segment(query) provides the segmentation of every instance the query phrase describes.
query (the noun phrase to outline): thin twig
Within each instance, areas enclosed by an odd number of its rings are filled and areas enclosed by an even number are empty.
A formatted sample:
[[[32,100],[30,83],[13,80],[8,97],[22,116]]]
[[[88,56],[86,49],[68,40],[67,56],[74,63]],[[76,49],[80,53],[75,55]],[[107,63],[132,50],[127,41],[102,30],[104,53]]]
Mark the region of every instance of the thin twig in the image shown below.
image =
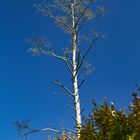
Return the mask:
[[[68,107],[74,110],[76,110],[76,108],[70,105],[65,105]]]
[[[74,98],[67,93],[53,93],[56,95],[67,96],[70,97],[74,102]]]
[[[61,134],[66,136],[67,138],[71,139],[73,138],[66,133],[66,132],[59,130],[51,128],[49,128],[37,129],[37,130],[29,128],[30,131],[24,134],[23,136],[26,136],[30,134],[39,132],[48,131],[52,131],[52,132]]]
[[[72,32],[72,30],[73,30],[71,26],[65,22],[64,22],[56,17],[57,16],[54,16],[50,9],[45,5],[41,4],[37,5],[34,5],[37,9],[39,11],[53,19],[55,22],[62,24],[65,26]]]
[[[78,89],[84,84],[85,80],[82,80],[82,81],[78,87]]]
[[[72,98],[74,98],[74,94],[65,86],[61,83],[57,81],[52,81],[52,83],[53,83],[64,89]]]
[[[83,17],[86,12],[90,6],[91,5],[91,1],[85,8],[79,17],[76,23],[75,22],[75,27],[73,28],[76,28],[80,21]]]
[[[98,38],[97,36],[92,42],[90,46],[87,50],[83,56],[81,60],[81,62],[77,67],[77,72],[78,72],[82,65],[86,57],[92,48],[94,44]],[[77,74],[77,73],[76,72],[76,74]]]

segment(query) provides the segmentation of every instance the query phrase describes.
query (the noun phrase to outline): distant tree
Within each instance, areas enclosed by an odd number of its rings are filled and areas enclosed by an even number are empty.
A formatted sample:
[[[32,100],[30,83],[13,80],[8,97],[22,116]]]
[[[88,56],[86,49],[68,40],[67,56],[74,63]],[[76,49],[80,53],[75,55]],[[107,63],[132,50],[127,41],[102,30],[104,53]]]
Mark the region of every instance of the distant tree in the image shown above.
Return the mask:
[[[75,118],[75,122],[76,132],[72,132],[76,134],[76,139],[80,139],[81,121],[81,113],[80,104],[79,89],[82,85],[84,83],[84,79],[80,82],[78,77],[79,73],[83,66],[85,66],[83,70],[87,70],[83,72],[87,74],[91,72],[92,70],[90,66],[85,60],[87,56],[95,44],[95,43],[101,36],[98,35],[95,31],[91,31],[87,36],[82,34],[82,28],[85,24],[85,30],[87,25],[88,27],[90,21],[94,20],[98,17],[103,16],[105,13],[105,9],[102,7],[96,6],[96,1],[94,0],[53,0],[51,4],[47,4],[43,2],[39,3],[40,4],[35,4],[36,9],[44,15],[52,19],[65,33],[69,34],[69,38],[70,42],[69,46],[62,46],[66,48],[62,54],[58,54],[55,50],[51,43],[47,40],[41,37],[39,38],[33,38],[29,40],[36,47],[28,49],[35,55],[42,55],[55,57],[56,59],[61,60],[64,62],[71,76],[71,83],[73,88],[68,90],[67,86],[60,82],[60,80],[53,81],[51,82],[55,84],[66,91],[66,95],[72,99],[73,103],[74,104],[69,106],[75,111],[75,114],[73,118]],[[70,140],[71,136],[67,132],[56,130],[50,128],[46,128],[37,130],[34,130],[28,127],[28,125],[24,125],[17,123],[17,127],[18,126],[20,130],[22,126],[24,128],[29,132],[27,132],[23,135],[26,135],[35,132],[46,131],[50,130],[51,131],[59,133],[65,133],[65,134]],[[84,47],[83,46],[86,45],[86,51]]]

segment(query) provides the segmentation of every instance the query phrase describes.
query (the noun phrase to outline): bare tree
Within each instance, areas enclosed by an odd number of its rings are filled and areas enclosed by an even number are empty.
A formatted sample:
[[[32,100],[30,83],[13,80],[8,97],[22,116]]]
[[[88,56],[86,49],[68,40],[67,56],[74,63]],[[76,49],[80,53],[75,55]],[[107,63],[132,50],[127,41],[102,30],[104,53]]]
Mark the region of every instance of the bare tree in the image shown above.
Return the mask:
[[[69,89],[62,83],[58,80],[56,81],[52,81],[52,83],[56,84],[56,85],[65,90],[67,96],[71,98],[73,102],[73,106],[69,106],[74,109],[75,113],[74,118],[75,118],[76,130],[76,139],[78,140],[80,138],[81,118],[80,100],[79,95],[79,89],[82,85],[84,82],[84,80],[80,82],[77,80],[79,80],[78,76],[81,68],[82,68],[83,64],[89,69],[89,64],[88,66],[86,62],[85,64],[85,60],[90,51],[93,47],[96,41],[99,37],[100,36],[96,33],[92,31],[89,35],[89,36],[82,35],[81,31],[84,26],[88,26],[87,22],[91,21],[104,14],[105,10],[106,9],[102,8],[96,7],[96,1],[94,0],[53,0],[52,4],[47,4],[43,2],[38,4],[35,4],[36,9],[44,15],[52,19],[64,32],[68,33],[70,38],[69,37],[70,43],[71,41],[70,47],[65,47],[65,49],[62,55],[57,54],[57,53],[54,48],[49,41],[43,38],[36,38],[30,39],[30,42],[34,44],[35,47],[29,49],[34,55],[38,55],[42,54],[46,56],[52,56],[59,60],[62,60],[65,64],[71,76],[73,89]],[[43,131],[50,130],[54,132],[62,133],[62,131],[60,131],[48,128],[38,130],[34,130],[30,129],[26,126],[26,129],[30,130],[29,131],[29,132],[25,134],[29,134],[33,132],[38,132]],[[87,45],[86,47],[87,49],[83,52],[84,49],[82,47],[82,41],[86,41]],[[69,135],[65,133],[68,138],[70,139]],[[17,123],[18,124],[17,126],[23,127]]]

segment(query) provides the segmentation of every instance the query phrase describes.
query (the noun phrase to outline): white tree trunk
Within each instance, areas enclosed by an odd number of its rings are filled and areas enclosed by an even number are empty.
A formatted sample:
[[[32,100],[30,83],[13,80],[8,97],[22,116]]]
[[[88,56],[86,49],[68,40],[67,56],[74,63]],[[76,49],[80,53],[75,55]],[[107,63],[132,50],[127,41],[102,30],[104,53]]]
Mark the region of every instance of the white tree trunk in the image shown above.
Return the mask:
[[[78,58],[76,58],[77,52],[77,46],[76,44],[77,38],[75,26],[75,18],[74,7],[74,3],[72,6],[72,22],[73,26],[72,41],[72,56],[73,72],[73,81],[74,97],[74,101],[75,111],[76,119],[75,117],[76,121],[76,125],[77,137],[78,140],[80,138],[80,134],[79,134],[81,126],[81,116],[80,101],[79,95],[78,84],[77,69],[77,63],[76,59]]]
[[[79,132],[78,127],[80,130],[81,124],[81,114],[80,105],[80,101],[78,87],[78,81],[76,67],[77,69],[76,58],[76,44],[74,45],[73,54],[73,81],[74,95],[74,99],[75,99],[74,103],[75,107],[76,121],[77,128],[78,134]]]

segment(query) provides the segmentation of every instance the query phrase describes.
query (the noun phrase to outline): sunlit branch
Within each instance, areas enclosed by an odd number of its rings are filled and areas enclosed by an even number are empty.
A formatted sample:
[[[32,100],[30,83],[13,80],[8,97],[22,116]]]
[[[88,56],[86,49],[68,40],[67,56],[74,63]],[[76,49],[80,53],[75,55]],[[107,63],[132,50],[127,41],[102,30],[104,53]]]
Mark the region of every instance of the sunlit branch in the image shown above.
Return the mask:
[[[27,127],[29,128],[25,128],[29,131],[28,132],[23,134],[23,135],[21,136],[26,137],[31,134],[33,133],[37,133],[41,132],[50,131],[56,133],[58,133],[62,135],[68,137],[66,138],[73,139],[71,138],[73,137],[69,136],[70,135],[65,132],[64,131],[51,128],[35,129],[34,129]]]
[[[39,48],[40,51],[39,52],[43,54],[49,56],[47,55],[52,56],[56,58],[64,61],[70,73],[72,73],[72,71],[70,65],[69,66],[70,60],[63,56],[60,56],[56,54],[52,51],[51,52],[43,50],[42,48]]]
[[[67,129],[67,128],[63,130],[76,134],[76,131],[75,131],[71,129]]]

